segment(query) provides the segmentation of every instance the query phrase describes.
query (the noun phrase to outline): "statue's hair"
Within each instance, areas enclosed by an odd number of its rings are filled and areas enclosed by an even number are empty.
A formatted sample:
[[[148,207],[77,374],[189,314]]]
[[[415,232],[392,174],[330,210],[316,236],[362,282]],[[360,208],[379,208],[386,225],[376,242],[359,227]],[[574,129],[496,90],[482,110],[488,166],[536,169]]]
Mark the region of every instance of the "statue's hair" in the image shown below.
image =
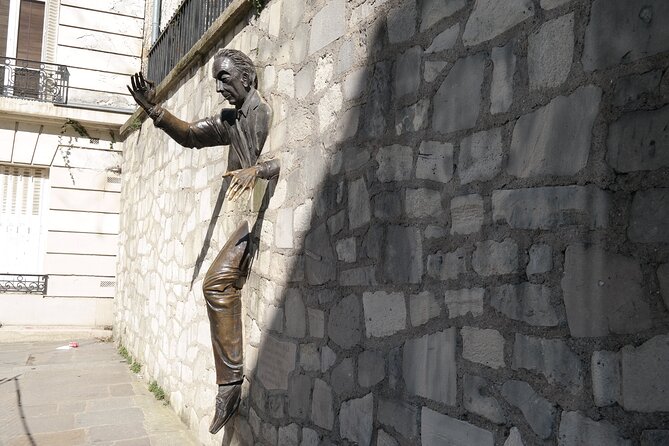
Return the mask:
[[[221,48],[216,53],[214,59],[229,58],[240,71],[248,76],[251,85],[257,88],[258,81],[254,65],[251,59],[244,53],[238,50],[226,48]],[[214,73],[215,76],[218,73]]]

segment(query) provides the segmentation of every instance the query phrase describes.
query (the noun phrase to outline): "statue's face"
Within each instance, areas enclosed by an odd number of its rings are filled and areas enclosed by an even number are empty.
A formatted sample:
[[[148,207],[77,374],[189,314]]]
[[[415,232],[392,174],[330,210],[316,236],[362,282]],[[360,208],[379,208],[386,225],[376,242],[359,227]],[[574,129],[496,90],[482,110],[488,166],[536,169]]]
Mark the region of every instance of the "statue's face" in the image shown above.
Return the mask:
[[[250,83],[247,75],[243,74],[228,57],[223,57],[215,60],[213,70],[217,85],[215,90],[223,96],[229,103],[237,108],[241,107],[248,93],[250,87]]]

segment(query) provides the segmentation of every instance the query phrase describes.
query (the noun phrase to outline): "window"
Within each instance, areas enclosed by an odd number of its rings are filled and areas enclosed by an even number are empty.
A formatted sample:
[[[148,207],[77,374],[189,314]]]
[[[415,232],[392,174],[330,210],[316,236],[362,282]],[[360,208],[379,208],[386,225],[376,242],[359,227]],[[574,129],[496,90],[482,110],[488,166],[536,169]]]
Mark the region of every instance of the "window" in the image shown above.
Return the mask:
[[[29,167],[0,165],[0,273],[20,273],[31,274],[40,273],[42,269],[43,248],[45,240],[42,219],[45,212],[45,192],[47,180],[47,170]]]

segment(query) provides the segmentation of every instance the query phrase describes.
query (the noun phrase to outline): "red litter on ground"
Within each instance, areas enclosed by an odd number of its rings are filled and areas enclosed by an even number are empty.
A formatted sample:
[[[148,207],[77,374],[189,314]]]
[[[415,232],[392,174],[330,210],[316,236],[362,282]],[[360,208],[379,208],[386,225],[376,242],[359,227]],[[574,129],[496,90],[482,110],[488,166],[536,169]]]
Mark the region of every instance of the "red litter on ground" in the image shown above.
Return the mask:
[[[69,343],[69,347],[72,348],[78,348],[79,346],[78,342],[74,341],[73,341]]]

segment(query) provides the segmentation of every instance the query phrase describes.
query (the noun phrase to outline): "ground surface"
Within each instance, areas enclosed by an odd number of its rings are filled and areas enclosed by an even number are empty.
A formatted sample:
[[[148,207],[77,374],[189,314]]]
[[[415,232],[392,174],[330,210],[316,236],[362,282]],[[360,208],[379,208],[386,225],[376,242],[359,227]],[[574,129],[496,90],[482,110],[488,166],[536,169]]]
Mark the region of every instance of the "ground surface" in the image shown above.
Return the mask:
[[[67,343],[61,341],[18,343],[0,343],[0,436],[0,445],[17,446],[133,445],[186,446],[198,444],[186,427],[168,407],[148,392],[146,383],[130,372],[127,363],[119,356],[113,343],[84,339],[76,349],[57,349]]]

